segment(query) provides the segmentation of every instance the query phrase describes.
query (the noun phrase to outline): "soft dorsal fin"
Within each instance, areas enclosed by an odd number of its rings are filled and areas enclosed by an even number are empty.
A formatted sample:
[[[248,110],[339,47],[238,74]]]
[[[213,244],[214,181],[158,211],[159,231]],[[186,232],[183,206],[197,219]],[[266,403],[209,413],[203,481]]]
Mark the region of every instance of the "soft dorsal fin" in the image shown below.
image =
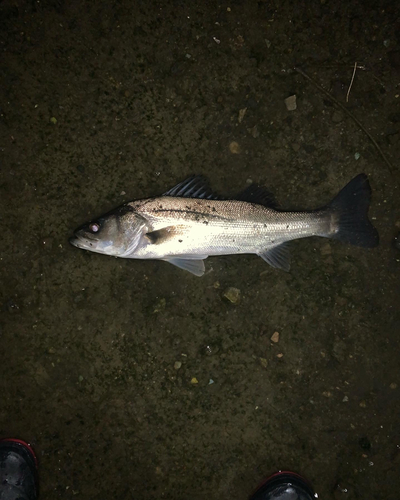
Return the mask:
[[[239,201],[244,201],[263,205],[270,208],[277,209],[279,206],[273,194],[263,187],[259,186],[256,184],[252,184],[239,194],[235,199]]]
[[[168,191],[163,194],[163,196],[183,197],[188,198],[219,199],[221,199],[212,192],[206,180],[203,176],[198,175],[194,175],[183,181],[172,188]]]

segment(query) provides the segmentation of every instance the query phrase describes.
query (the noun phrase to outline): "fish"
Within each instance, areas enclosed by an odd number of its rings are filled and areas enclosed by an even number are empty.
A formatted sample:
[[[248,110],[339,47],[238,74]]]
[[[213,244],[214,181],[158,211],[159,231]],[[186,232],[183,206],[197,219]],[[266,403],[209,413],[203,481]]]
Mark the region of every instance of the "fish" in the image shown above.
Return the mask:
[[[378,232],[367,218],[371,196],[370,185],[366,174],[359,174],[346,185],[329,204],[315,210],[303,211],[286,211],[280,208],[274,196],[265,188],[254,183],[232,199],[219,198],[210,188],[205,178],[200,175],[191,176],[160,196],[132,201],[124,204],[106,214],[79,227],[69,241],[75,247],[93,252],[122,258],[163,260],[197,276],[202,276],[205,272],[204,260],[210,256],[241,254],[257,254],[272,267],[286,271],[290,270],[289,241],[297,239],[317,236],[339,240],[345,243],[367,248],[377,247],[379,240]]]

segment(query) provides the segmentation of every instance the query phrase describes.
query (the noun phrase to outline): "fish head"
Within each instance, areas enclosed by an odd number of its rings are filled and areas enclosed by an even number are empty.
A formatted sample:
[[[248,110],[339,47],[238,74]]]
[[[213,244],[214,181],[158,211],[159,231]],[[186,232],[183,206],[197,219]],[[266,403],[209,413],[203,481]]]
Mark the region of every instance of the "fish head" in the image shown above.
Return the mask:
[[[79,248],[93,252],[120,257],[128,257],[133,254],[140,242],[141,236],[145,233],[146,221],[129,205],[124,205],[80,227],[74,232],[74,236],[69,240],[72,245]]]

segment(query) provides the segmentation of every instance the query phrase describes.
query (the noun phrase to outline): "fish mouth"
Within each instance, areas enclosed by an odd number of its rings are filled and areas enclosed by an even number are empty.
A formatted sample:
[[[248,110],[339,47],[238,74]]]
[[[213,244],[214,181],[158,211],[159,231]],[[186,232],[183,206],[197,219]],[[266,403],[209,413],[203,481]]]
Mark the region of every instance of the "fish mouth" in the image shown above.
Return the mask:
[[[75,235],[69,238],[69,243],[74,246],[81,249],[90,249],[93,245],[89,242],[93,240],[93,243],[97,243],[97,239],[91,238],[87,236],[83,237],[79,235],[75,234]]]

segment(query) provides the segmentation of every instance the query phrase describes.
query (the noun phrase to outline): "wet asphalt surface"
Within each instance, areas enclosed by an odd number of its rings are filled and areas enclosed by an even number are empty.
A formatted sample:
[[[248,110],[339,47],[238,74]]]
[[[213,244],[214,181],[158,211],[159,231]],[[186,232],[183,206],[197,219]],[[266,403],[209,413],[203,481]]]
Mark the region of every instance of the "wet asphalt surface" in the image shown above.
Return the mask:
[[[331,2],[201,2],[83,2],[3,0],[0,4],[0,152],[1,290],[0,437],[15,436],[32,442],[40,459],[41,498],[245,499],[265,476],[281,468],[304,473],[323,499],[398,499],[400,451],[399,402],[399,250],[392,243],[399,231],[400,67],[399,6],[394,2],[351,2],[345,6]],[[204,174],[218,194],[234,195],[252,181],[266,185],[286,208],[314,208],[328,202],[350,179],[362,171],[369,176],[373,193],[370,216],[380,233],[380,246],[369,251],[318,238],[293,242],[291,273],[277,271],[255,256],[208,258],[206,275],[199,279],[164,262],[122,260],[84,252],[70,246],[67,240],[77,226],[128,200],[160,194],[193,173]],[[293,67],[301,67],[360,120],[392,164],[392,173],[362,129]],[[241,292],[233,303],[223,295],[231,286]],[[284,100],[295,94],[297,109],[288,111]],[[346,104],[346,97],[356,61],[358,67]],[[278,343],[270,339],[278,331]]]

